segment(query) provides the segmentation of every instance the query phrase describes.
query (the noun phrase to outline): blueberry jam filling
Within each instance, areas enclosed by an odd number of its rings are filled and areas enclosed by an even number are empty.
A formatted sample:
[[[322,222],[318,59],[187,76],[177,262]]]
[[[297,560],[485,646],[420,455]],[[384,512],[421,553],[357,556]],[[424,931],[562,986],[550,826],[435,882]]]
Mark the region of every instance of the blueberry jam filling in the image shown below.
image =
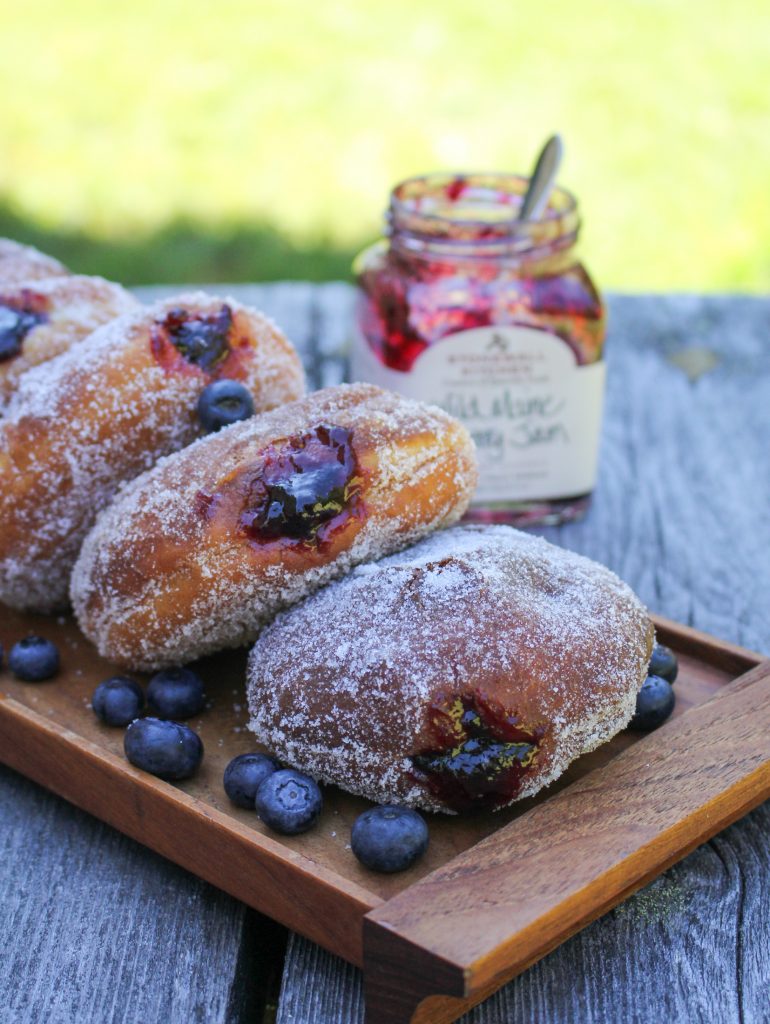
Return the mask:
[[[43,312],[34,309],[32,305],[26,303],[14,304],[4,301],[0,301],[0,362],[8,360],[16,356],[21,352],[24,339],[31,330],[40,324],[48,321],[49,317]]]
[[[253,540],[266,541],[282,538],[306,541],[323,540],[325,529],[333,525],[343,513],[354,513],[359,500],[360,480],[352,444],[352,432],[342,427],[320,425],[305,434],[293,437],[270,447],[264,454],[264,463],[260,475],[251,482],[244,512],[240,520],[241,527]]]
[[[193,315],[181,308],[171,310],[156,327],[165,333],[174,347],[187,361],[204,370],[209,370],[224,360],[230,352],[229,336],[233,325],[233,314],[229,306],[223,305],[217,313]]]
[[[478,693],[458,697],[450,702],[432,704],[432,723],[437,749],[428,750],[412,757],[416,774],[439,800],[458,811],[496,807],[510,802],[519,792],[525,775],[535,759],[543,732],[540,727],[530,731],[519,728],[516,718]]]

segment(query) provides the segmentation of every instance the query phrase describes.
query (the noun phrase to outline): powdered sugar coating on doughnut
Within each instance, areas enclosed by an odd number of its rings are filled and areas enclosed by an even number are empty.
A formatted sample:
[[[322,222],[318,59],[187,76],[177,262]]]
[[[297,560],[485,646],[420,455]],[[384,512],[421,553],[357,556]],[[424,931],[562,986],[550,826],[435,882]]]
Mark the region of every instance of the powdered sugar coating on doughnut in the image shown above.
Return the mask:
[[[154,325],[171,310],[182,307],[195,316],[230,306],[243,342],[242,379],[252,393],[257,411],[294,399],[304,390],[304,378],[299,356],[271,320],[233,300],[197,293],[180,295],[110,321],[68,351],[24,374],[0,425],[0,601],[15,607],[46,611],[66,604],[70,574],[84,537],[99,512],[113,497],[121,484],[149,468],[162,456],[183,448],[202,433],[196,414],[197,399],[210,377],[195,368],[163,369],[152,355],[150,339]]]
[[[127,486],[113,505],[102,514],[84,544],[72,579],[72,600],[82,629],[106,657],[139,668],[153,668],[189,660],[214,650],[248,643],[277,611],[292,604],[361,561],[382,556],[424,536],[430,530],[456,521],[466,509],[476,481],[475,455],[470,437],[459,423],[440,410],[384,392],[374,386],[360,384],[331,387],[195,443]],[[223,528],[200,512],[200,495],[211,495],[245,466],[259,466],[265,448],[276,440],[302,433],[320,422],[350,429],[367,479],[361,493],[365,515],[350,522],[326,552],[299,543],[279,549],[252,543],[235,528]]]
[[[0,305],[14,306],[27,298],[45,308],[45,319],[27,332],[22,341],[18,355],[0,362],[0,414],[4,410],[23,373],[35,366],[54,358],[85,338],[103,324],[139,308],[138,300],[119,285],[98,277],[78,276],[72,275],[36,281],[27,280],[11,286],[0,281]]]
[[[602,565],[505,526],[465,526],[441,531],[400,554],[366,564],[281,615],[262,632],[250,656],[248,675],[249,724],[257,739],[282,760],[321,779],[380,802],[395,802],[431,810],[453,810],[430,790],[411,758],[435,747],[430,707],[463,694],[483,693],[514,714],[524,730],[544,729],[534,761],[513,800],[529,796],[558,777],[575,758],[606,741],[630,721],[652,648],[652,626],[642,605],[624,583]]]
[[[0,238],[0,286],[35,280],[64,276],[69,274],[67,268],[55,259],[34,248],[6,238]]]

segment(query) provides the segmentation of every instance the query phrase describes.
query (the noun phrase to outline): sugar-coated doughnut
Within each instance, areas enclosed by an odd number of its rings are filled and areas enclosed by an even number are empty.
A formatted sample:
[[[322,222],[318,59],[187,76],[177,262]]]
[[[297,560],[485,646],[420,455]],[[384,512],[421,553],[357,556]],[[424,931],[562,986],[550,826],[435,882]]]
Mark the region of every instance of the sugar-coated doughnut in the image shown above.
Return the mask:
[[[251,391],[257,412],[297,398],[305,388],[300,358],[279,330],[266,317],[231,300],[195,293],[176,297],[111,321],[65,353],[23,374],[0,427],[0,601],[19,608],[49,611],[66,603],[70,573],[83,539],[98,513],[112,498],[121,484],[149,468],[162,456],[184,447],[203,433],[195,411],[201,390],[215,378],[241,380]]]
[[[98,277],[72,275],[7,285],[0,282],[0,413],[4,409],[25,371],[60,354],[82,340],[102,324],[139,307],[138,301],[122,287]]]
[[[476,482],[475,450],[466,429],[443,411],[361,384],[332,387],[198,441],[133,482],[101,516],[85,542],[72,579],[72,600],[82,630],[106,657],[131,667],[149,669],[184,662],[220,648],[247,644],[273,615],[361,561],[389,553],[460,517],[465,510]]]
[[[11,285],[17,283],[69,275],[68,269],[58,261],[34,248],[6,238],[0,238],[0,286]]]
[[[599,746],[629,723],[654,643],[652,623],[632,591],[604,566],[506,526],[465,526],[442,531],[397,555],[360,567],[281,615],[261,633],[250,656],[248,674],[249,725],[260,742],[287,764],[370,799],[448,812],[503,807],[548,785],[578,756]]]

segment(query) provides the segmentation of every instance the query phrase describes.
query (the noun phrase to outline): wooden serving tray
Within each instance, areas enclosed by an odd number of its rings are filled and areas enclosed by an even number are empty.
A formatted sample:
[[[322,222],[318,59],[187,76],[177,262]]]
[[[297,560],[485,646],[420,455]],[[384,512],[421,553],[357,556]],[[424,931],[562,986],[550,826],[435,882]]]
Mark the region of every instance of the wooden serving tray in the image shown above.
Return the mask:
[[[666,620],[656,619],[658,639],[674,648],[680,659],[676,709],[670,721],[650,735],[625,733],[576,763],[546,792],[505,812],[468,818],[430,817],[431,848],[421,863],[401,875],[381,876],[362,869],[349,850],[350,825],[368,802],[328,787],[320,826],[301,837],[285,838],[269,833],[254,814],[231,806],[220,784],[225,765],[234,755],[252,749],[243,691],[244,654],[219,655],[200,664],[213,706],[190,724],[200,732],[205,748],[204,764],[194,780],[169,784],[131,767],[122,755],[123,730],[102,726],[88,707],[96,683],[114,673],[69,620],[3,613],[0,640],[5,647],[33,631],[59,644],[63,671],[51,682],[25,685],[0,672],[0,760],[222,889],[364,969],[368,1024],[437,1024],[450,1021],[770,795],[770,660]]]

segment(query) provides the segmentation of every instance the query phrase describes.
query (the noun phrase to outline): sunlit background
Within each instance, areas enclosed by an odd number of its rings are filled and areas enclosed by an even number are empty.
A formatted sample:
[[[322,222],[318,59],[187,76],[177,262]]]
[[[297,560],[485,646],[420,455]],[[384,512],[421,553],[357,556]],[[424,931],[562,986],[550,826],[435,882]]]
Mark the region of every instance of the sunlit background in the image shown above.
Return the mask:
[[[346,277],[354,251],[377,235],[390,187],[403,176],[438,169],[527,171],[544,137],[558,129],[567,144],[561,182],[579,196],[584,218],[583,251],[602,287],[627,290],[770,291],[770,4],[765,0],[652,0],[557,2],[434,0],[256,2],[197,0],[28,0],[4,11],[0,68],[0,233],[37,244],[82,272],[99,273],[128,283]]]

